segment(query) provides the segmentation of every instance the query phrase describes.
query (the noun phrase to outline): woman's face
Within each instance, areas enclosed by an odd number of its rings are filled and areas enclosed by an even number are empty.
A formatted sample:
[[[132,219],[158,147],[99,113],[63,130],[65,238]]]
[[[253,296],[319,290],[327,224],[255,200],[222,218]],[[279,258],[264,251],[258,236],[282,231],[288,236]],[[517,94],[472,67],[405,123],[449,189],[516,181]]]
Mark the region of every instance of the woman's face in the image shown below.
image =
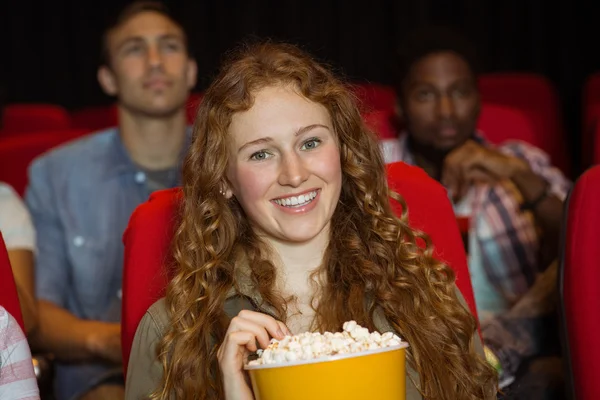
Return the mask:
[[[302,97],[292,86],[271,86],[256,92],[254,105],[247,111],[234,114],[230,128],[230,156],[227,176],[230,183],[230,194],[235,195],[255,229],[261,234],[279,241],[299,243],[310,241],[328,228],[340,196],[342,177],[339,148],[327,108]]]

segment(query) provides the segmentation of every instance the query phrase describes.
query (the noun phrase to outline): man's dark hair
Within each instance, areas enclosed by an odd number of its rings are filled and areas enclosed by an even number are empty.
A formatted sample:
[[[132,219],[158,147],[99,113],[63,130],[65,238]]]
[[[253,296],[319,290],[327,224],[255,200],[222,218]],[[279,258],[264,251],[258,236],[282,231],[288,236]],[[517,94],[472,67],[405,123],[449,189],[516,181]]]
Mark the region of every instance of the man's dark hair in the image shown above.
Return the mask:
[[[188,46],[188,42],[186,34],[182,24],[172,15],[166,5],[158,1],[135,1],[120,11],[105,30],[102,36],[102,45],[101,61],[103,65],[110,66],[109,37],[111,32],[139,14],[146,12],[155,12],[169,19],[183,31],[186,47]]]
[[[451,28],[444,26],[423,26],[409,33],[399,47],[396,55],[394,83],[398,96],[402,96],[402,89],[413,65],[423,58],[431,54],[441,52],[451,52],[456,54],[462,58],[468,65],[475,78],[480,72],[480,66],[475,47],[467,38],[457,31]]]

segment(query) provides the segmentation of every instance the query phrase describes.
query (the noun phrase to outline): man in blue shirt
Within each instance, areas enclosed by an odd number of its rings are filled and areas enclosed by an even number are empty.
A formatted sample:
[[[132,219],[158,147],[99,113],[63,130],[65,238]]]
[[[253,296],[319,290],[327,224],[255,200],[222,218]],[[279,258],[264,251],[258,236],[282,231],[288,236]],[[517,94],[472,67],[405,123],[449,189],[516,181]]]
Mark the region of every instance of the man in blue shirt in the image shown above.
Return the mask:
[[[159,3],[143,2],[132,4],[123,11],[104,35],[104,64],[98,69],[98,79],[105,93],[118,97],[119,126],[90,135],[61,147],[36,160],[30,168],[30,181],[26,196],[26,202],[31,212],[38,235],[38,251],[36,265],[36,280],[39,303],[40,330],[33,341],[36,346],[55,355],[57,359],[55,387],[57,400],[78,399],[123,399],[123,391],[120,322],[123,249],[121,238],[133,210],[148,198],[152,191],[178,185],[180,165],[190,138],[185,109],[187,98],[196,81],[197,68],[188,51],[186,35],[182,28]]]

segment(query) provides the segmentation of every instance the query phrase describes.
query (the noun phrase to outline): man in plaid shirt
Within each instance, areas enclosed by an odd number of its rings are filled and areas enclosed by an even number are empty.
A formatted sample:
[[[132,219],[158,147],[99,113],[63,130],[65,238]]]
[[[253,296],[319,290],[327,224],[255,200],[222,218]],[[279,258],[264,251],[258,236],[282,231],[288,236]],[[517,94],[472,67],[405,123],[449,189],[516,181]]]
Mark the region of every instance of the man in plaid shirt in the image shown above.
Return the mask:
[[[516,141],[494,146],[485,139],[485,134],[476,130],[481,103],[477,87],[477,70],[474,52],[468,43],[456,33],[439,28],[431,28],[414,34],[401,50],[397,72],[398,111],[407,128],[397,139],[384,141],[381,145],[386,162],[402,161],[419,166],[446,187],[457,213],[470,215],[469,264],[482,331],[491,358],[499,369],[501,386],[507,386],[517,378],[512,387],[515,393],[520,392],[528,398],[545,398],[546,392],[557,392],[546,383],[560,379],[560,366],[557,358],[544,358],[542,368],[534,360],[546,351],[541,332],[547,314],[551,314],[556,284],[546,284],[556,277],[556,266],[548,267],[557,254],[564,201],[571,184],[560,171],[552,166],[548,156],[541,150],[525,143]],[[548,373],[531,375],[526,367],[530,363],[535,370]]]

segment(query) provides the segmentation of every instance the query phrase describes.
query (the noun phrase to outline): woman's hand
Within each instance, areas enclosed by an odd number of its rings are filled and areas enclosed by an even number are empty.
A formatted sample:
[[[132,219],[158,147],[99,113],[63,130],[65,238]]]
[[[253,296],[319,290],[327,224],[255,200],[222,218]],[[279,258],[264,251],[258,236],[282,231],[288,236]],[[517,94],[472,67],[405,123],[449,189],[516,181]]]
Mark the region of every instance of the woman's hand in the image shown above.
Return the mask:
[[[225,399],[230,400],[253,400],[254,398],[243,368],[244,361],[249,353],[258,351],[258,347],[265,349],[269,344],[272,337],[281,341],[285,335],[292,335],[285,324],[268,315],[253,311],[243,310],[231,320],[223,342],[219,348],[217,355],[224,385]]]

